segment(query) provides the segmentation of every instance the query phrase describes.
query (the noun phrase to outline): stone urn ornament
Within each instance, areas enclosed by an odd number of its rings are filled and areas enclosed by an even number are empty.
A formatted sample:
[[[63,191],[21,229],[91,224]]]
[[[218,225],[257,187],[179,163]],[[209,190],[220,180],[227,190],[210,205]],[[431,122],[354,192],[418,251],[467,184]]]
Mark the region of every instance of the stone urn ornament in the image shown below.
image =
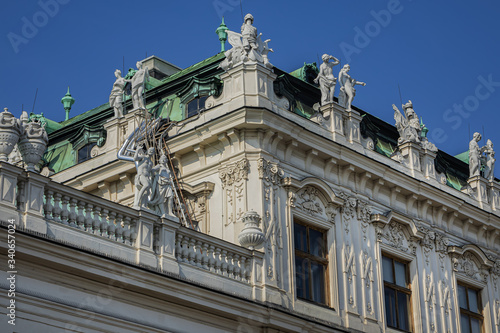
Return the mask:
[[[243,215],[242,220],[245,225],[243,229],[238,236],[238,240],[242,246],[247,248],[252,251],[264,242],[265,236],[261,229],[259,227],[260,219],[261,219],[258,213],[252,210],[250,210]]]
[[[29,118],[26,111],[23,111],[20,119],[22,130],[21,140],[17,144],[23,160],[27,166],[27,171],[36,172],[35,166],[41,159],[48,145],[48,136],[43,125],[38,121],[34,121],[28,122]]]
[[[21,128],[19,120],[15,118],[13,114],[9,112],[7,108],[4,108],[4,111],[0,113],[0,161],[7,162],[8,160],[8,156],[12,151],[18,141],[21,134]]]

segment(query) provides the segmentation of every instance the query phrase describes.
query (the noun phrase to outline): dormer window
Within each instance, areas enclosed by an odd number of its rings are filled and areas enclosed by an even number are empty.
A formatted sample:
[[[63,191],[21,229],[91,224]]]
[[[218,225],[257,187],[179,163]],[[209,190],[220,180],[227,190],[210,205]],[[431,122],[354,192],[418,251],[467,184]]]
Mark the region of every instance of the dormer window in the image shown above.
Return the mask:
[[[192,99],[187,105],[187,111],[186,118],[191,118],[189,117],[195,116],[199,113],[202,108],[203,110],[205,106],[205,102],[208,96],[202,96]]]
[[[78,156],[77,163],[81,163],[90,159],[91,157],[91,152],[92,148],[97,144],[95,143],[90,143],[83,146],[83,147],[78,150]]]

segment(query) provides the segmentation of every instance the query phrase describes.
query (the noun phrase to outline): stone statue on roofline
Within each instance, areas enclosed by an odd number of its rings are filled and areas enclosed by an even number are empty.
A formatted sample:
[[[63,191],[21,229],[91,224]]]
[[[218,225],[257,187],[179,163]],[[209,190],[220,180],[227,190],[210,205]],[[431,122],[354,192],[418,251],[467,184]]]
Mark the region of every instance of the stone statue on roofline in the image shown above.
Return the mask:
[[[226,57],[218,66],[226,71],[241,63],[254,62],[262,64],[269,68],[274,66],[268,61],[268,52],[274,52],[268,45],[270,38],[262,42],[262,34],[258,34],[256,28],[253,24],[254,19],[251,14],[247,14],[244,19],[244,22],[241,28],[241,34],[227,29],[228,40],[232,47],[232,48],[224,53]]]
[[[339,78],[338,79],[340,83],[339,104],[344,107],[347,111],[351,111],[352,102],[354,97],[356,93],[354,86],[359,85],[365,86],[366,83],[358,81],[352,78],[348,73],[350,70],[350,65],[344,65],[339,74]]]
[[[484,151],[484,147],[480,148],[478,143],[482,138],[480,133],[475,132],[472,139],[469,144],[469,165],[470,177],[479,176],[480,177],[482,152]]]
[[[116,78],[111,93],[109,97],[109,104],[114,110],[114,114],[115,118],[119,118],[123,117],[123,95],[125,86],[127,82],[121,75],[121,71],[117,68],[114,73]]]
[[[485,147],[483,147],[484,153],[482,161],[484,178],[485,178],[490,182],[494,180],[494,167],[496,159],[495,158],[495,153],[493,149],[493,144],[492,142],[489,138]]]
[[[409,99],[408,103],[402,105],[404,112],[404,116],[400,111],[394,104],[392,105],[394,112],[394,118],[396,122],[396,127],[399,133],[398,144],[401,144],[405,142],[410,142],[417,143],[423,148],[437,153],[437,148],[433,143],[429,142],[423,130],[425,126],[419,122],[419,119],[415,111],[414,111],[412,102]]]
[[[321,106],[328,104],[333,102],[334,93],[337,79],[333,76],[333,67],[339,64],[341,62],[336,58],[327,54],[323,54],[322,58],[323,62],[320,66],[318,76],[314,80],[315,83],[319,83],[321,91]],[[331,63],[330,60],[334,60]]]
[[[137,69],[131,80],[124,80],[131,83],[131,96],[134,109],[145,109],[145,103],[144,99],[143,94],[145,90],[145,85],[149,80],[149,71],[147,67],[143,68],[143,63],[139,61],[136,63]]]

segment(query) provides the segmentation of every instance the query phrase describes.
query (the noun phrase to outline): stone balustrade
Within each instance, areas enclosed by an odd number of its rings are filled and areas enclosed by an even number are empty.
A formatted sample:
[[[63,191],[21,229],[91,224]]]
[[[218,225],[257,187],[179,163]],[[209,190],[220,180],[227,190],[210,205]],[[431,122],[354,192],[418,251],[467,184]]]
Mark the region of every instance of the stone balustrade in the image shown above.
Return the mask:
[[[188,229],[183,228],[178,230],[175,243],[176,255],[178,262],[194,266],[228,278],[247,283],[251,282],[252,270],[252,258],[254,255],[251,251],[235,245]]]
[[[215,279],[208,277],[219,276],[226,277],[236,292],[244,296],[251,296],[252,286],[257,285],[256,272],[262,269],[263,254],[181,226],[176,218],[162,218],[147,211],[134,209],[55,182],[48,178],[33,172],[29,172],[5,162],[0,162],[0,223],[13,218],[19,230],[44,236],[53,240],[79,247],[93,252],[154,269],[174,273],[181,273],[191,280],[210,285]]]

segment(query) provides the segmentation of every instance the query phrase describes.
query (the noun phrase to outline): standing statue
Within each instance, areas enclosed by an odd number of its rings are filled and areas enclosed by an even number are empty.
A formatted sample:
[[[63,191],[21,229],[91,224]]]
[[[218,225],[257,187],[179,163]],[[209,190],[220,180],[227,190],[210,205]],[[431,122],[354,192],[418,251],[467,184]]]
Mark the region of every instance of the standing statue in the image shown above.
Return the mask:
[[[476,132],[475,132],[472,139],[469,144],[469,165],[470,177],[478,176],[480,175],[481,163],[481,155],[485,148],[486,147],[480,148],[478,144],[478,143],[481,139],[481,137],[480,133]]]
[[[156,150],[152,147],[145,152],[144,148],[140,148],[136,150],[134,157],[134,161],[136,166],[137,173],[135,177],[135,192],[133,208],[139,209],[142,207],[146,206],[146,200],[151,191],[152,184],[151,180],[153,164],[152,157]]]
[[[257,32],[257,28],[253,26],[254,17],[250,14],[247,14],[244,18],[244,22],[241,27],[242,43],[245,51],[249,56],[250,51],[258,49],[257,43],[257,39],[258,35]]]
[[[114,108],[114,114],[115,118],[119,118],[123,117],[123,95],[125,86],[127,81],[121,76],[121,71],[117,68],[114,73],[116,78],[116,80],[113,85],[112,91],[109,97],[109,105]]]
[[[225,52],[225,59],[220,63],[219,67],[226,71],[232,68],[236,65],[242,62],[255,62],[260,63],[269,68],[274,66],[268,61],[268,52],[274,52],[268,45],[270,39],[263,41],[261,37],[263,35],[257,33],[257,28],[253,24],[254,19],[251,14],[247,14],[244,19],[244,22],[241,28],[241,33],[228,30],[226,32],[228,35],[228,41],[232,46],[232,48]]]
[[[339,102],[340,105],[346,108],[346,111],[351,111],[352,101],[356,93],[354,86],[359,85],[365,86],[366,83],[358,81],[352,78],[348,73],[350,70],[350,66],[347,64],[343,66],[343,67],[339,74],[340,87]]]
[[[327,54],[323,54],[322,58],[323,62],[320,66],[319,72],[318,76],[314,80],[315,83],[319,83],[321,91],[321,104],[322,106],[333,102],[334,93],[336,84],[336,79],[333,74],[333,67],[339,64],[341,62],[336,58]],[[329,60],[333,60],[333,62],[329,62]]]
[[[173,215],[173,190],[172,183],[171,174],[170,170],[167,165],[167,156],[163,153],[160,158],[159,163],[151,170],[155,173],[155,177],[153,181],[151,198],[150,205],[156,208],[162,216],[169,215]]]
[[[483,158],[483,166],[484,178],[485,178],[489,181],[493,181],[494,179],[494,167],[496,159],[495,158],[495,153],[493,149],[493,144],[492,142],[489,138],[485,147],[483,147],[484,153],[485,154]]]
[[[149,72],[147,67],[143,68],[142,62],[136,62],[137,70],[131,80],[126,80],[132,83],[131,92],[132,100],[134,109],[145,109],[145,104],[143,96],[144,89],[145,83],[149,81]]]

